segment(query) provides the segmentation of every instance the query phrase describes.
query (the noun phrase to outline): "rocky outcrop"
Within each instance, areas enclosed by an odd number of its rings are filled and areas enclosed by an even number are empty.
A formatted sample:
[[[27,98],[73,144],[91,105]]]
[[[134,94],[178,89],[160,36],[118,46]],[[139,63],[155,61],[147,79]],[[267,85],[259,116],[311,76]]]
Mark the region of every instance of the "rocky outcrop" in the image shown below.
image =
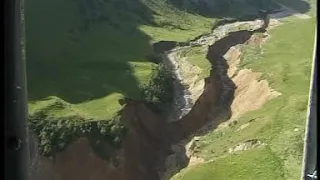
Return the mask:
[[[184,59],[181,59],[178,54],[182,49],[178,48],[173,50],[165,52],[162,57],[164,63],[168,68],[171,71],[173,80],[174,92],[172,109],[167,121],[169,122],[179,120],[184,116],[189,113],[197,97],[194,97],[193,89],[197,79],[198,75],[197,76],[199,70],[194,66],[193,66]],[[204,87],[199,87],[202,89]]]

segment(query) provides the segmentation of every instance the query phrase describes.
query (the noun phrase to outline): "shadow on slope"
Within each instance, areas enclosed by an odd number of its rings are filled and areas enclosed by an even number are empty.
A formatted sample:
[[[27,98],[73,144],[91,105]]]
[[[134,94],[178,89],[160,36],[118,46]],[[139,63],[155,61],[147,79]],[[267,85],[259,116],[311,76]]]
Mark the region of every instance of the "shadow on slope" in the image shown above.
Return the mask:
[[[26,3],[27,64],[27,69],[29,94],[29,100],[38,100],[50,96],[57,96],[71,103],[79,103],[90,100],[100,98],[115,92],[139,99],[140,95],[139,83],[146,79],[151,69],[146,57],[153,51],[149,43],[150,37],[137,29],[140,25],[159,26],[154,20],[154,15],[158,15],[155,11],[153,5],[159,7],[164,2],[133,0],[108,1],[88,0],[75,1],[71,0],[64,0],[48,1],[34,0]],[[218,0],[214,1],[200,0],[195,4],[182,0],[170,0],[173,6],[191,13],[215,18],[248,19],[256,18],[258,8],[275,10],[279,7],[271,1],[267,0],[257,2],[253,0],[237,1],[226,1]],[[291,4],[299,4],[299,12],[304,13],[310,8],[306,2],[300,0],[292,0]]]
[[[27,58],[28,92],[29,100],[38,100],[50,96],[57,96],[71,103],[78,103],[106,96],[107,95],[116,92],[135,98],[139,98],[140,94],[139,81],[146,79],[151,69],[145,56],[153,50],[149,44],[150,38],[137,29],[139,25],[152,23],[152,11],[138,0],[124,1],[108,1],[86,0],[77,1],[69,0],[60,0],[52,1],[34,0],[26,2],[26,16]]]
[[[302,14],[307,12],[311,7],[311,5],[310,4],[312,0],[278,0],[276,1],[284,5],[297,11],[297,12],[302,13]]]
[[[249,20],[253,20],[259,16],[259,10],[266,10],[270,11],[277,10],[279,7],[276,2],[282,3],[287,6],[296,10],[300,13],[304,13],[308,12],[311,7],[309,3],[304,0],[279,0],[275,1],[267,0],[258,0],[260,1],[254,0],[168,0],[171,4],[180,9],[194,14],[197,14],[208,17],[223,18],[238,19]]]

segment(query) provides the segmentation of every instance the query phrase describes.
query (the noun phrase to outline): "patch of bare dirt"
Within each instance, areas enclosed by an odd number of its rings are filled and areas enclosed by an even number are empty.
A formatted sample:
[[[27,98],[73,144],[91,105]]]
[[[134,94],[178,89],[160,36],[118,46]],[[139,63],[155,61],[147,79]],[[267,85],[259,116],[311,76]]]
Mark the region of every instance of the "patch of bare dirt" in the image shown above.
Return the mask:
[[[205,84],[204,79],[199,80],[199,75],[201,74],[202,70],[202,69],[197,66],[195,66],[190,63],[185,59],[187,58],[180,58],[180,61],[178,62],[180,66],[181,75],[184,77],[184,83],[189,87],[188,89],[191,94],[192,103],[194,104],[198,99],[203,92],[204,86]]]
[[[186,154],[189,159],[189,161],[188,166],[192,166],[202,163],[206,162],[205,161],[204,159],[200,157],[194,156],[194,151],[191,149],[194,149],[196,145],[196,142],[200,140],[200,138],[198,137],[193,137],[191,141],[185,146],[186,150]]]
[[[95,154],[90,145],[89,141],[85,138],[82,138],[72,144],[64,151],[60,153],[56,156],[54,160],[42,156],[40,159],[40,164],[43,171],[39,176],[40,176],[39,180],[45,179],[58,180],[112,180],[116,179],[119,180],[123,180],[124,178],[122,173],[110,163],[103,160]]]
[[[241,60],[240,56],[241,54],[241,53],[238,47],[234,46],[230,48],[230,49],[224,56],[225,59],[228,60],[228,64],[229,66],[228,71],[227,73],[229,77],[233,77],[237,71],[238,68],[237,67]]]
[[[243,151],[259,147],[259,146],[264,145],[260,140],[254,139],[250,139],[252,140],[248,140],[244,142],[240,143],[236,146],[232,148],[229,148],[228,151],[230,153],[234,153],[238,151]]]
[[[267,81],[265,80],[259,80],[261,74],[253,71],[249,69],[244,69],[239,71],[237,75],[233,78],[233,82],[236,84],[237,88],[235,91],[235,97],[233,101],[231,106],[232,114],[232,118],[236,118],[245,113],[249,111],[256,110],[260,108],[268,101],[280,95],[280,93],[271,89]]]
[[[246,123],[242,125],[236,130],[239,131],[246,128],[250,125],[250,123]]]
[[[206,161],[202,158],[194,156],[191,156],[189,160],[189,164],[188,165],[189,167],[192,166],[203,163]]]
[[[263,37],[256,35],[254,35],[248,40],[247,44],[252,46],[253,45],[259,46],[262,45],[264,38],[265,38],[269,35],[266,33],[265,33],[261,36]]]
[[[233,46],[224,56],[228,63],[229,67],[228,72],[228,76],[232,78],[232,80],[236,87],[234,94],[234,98],[231,105],[232,116],[231,119],[234,119],[246,113],[246,112],[256,110],[260,108],[268,101],[282,94],[270,88],[269,83],[265,80],[260,80],[261,73],[255,72],[249,69],[242,69],[237,73],[238,66],[241,60],[240,57],[241,53],[238,47]],[[263,43],[263,39],[259,36],[252,36],[248,42],[249,44],[260,45]]]

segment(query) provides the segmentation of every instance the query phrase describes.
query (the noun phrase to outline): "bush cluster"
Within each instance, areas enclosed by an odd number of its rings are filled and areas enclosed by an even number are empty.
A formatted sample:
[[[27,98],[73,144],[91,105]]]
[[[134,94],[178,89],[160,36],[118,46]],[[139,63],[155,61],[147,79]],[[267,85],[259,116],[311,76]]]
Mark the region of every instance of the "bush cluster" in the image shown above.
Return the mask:
[[[171,72],[166,68],[164,64],[160,64],[154,71],[151,77],[149,84],[142,88],[143,98],[144,100],[149,106],[152,110],[158,113],[163,113],[168,109],[166,108],[170,107],[173,101],[173,81]]]
[[[57,119],[50,117],[43,110],[29,116],[29,126],[32,132],[36,135],[38,143],[39,149],[40,154],[47,156],[52,156],[58,152],[64,150],[67,146],[69,144],[80,137],[87,137],[85,136],[95,137],[108,141],[111,146],[116,147],[121,143],[122,138],[125,134],[126,130],[124,126],[120,121],[118,117],[112,120],[90,121],[86,120],[80,116],[75,115],[68,117],[62,117]]]

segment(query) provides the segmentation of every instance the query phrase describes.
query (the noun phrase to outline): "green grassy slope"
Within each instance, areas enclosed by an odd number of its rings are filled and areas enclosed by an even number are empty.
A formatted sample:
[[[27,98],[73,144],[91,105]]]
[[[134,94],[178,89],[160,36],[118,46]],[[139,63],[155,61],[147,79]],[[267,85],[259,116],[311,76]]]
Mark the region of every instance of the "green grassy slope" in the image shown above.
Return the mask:
[[[218,131],[214,131],[200,138],[197,144],[195,155],[203,158],[210,162],[185,169],[171,179],[176,180],[186,180],[190,179],[197,180],[215,179],[219,180],[226,179],[230,180],[257,179],[280,179],[295,180],[300,178],[303,152],[303,141],[306,118],[312,57],[314,41],[315,17],[311,19],[304,19],[288,18],[283,25],[281,25],[271,31],[271,39],[263,45],[264,54],[257,56],[251,54],[258,52],[252,49],[244,53],[244,57],[242,62],[242,66],[263,73],[263,78],[268,80],[272,88],[282,93],[282,95],[264,105],[260,110],[250,112],[237,120],[238,124],[232,126]],[[265,145],[255,149],[229,154],[228,149],[235,146],[240,143],[252,139],[260,139]],[[250,123],[248,127],[238,131],[237,130],[240,126],[247,123]]]
[[[221,159],[214,162],[215,163],[211,162],[196,166],[189,170],[183,173],[178,174],[174,179],[195,180],[223,180],[244,179],[253,180],[257,179],[262,180],[268,180],[272,179],[275,180],[279,180],[283,179],[283,170],[281,165],[281,161],[274,156],[269,149],[265,148],[260,148],[253,151],[251,150],[244,154],[238,154]],[[272,173],[269,172],[272,171]]]
[[[209,77],[211,68],[212,68],[211,64],[206,58],[208,47],[198,46],[199,47],[195,46],[196,47],[191,47],[187,49],[183,50],[181,50],[180,55],[180,57],[185,58],[186,58],[189,63],[198,67],[202,70],[200,75],[199,78],[202,79]]]
[[[137,1],[133,3],[128,1],[109,1],[105,2],[95,1],[89,7],[90,1],[74,1],[70,0],[44,1],[35,0],[27,3],[26,11],[27,25],[27,56],[29,97],[30,101],[38,101],[48,96],[56,96],[72,104],[76,107],[87,111],[91,115],[110,119],[118,109],[122,108],[117,104],[117,100],[122,95],[140,99],[140,85],[147,83],[154,65],[146,60],[146,56],[153,52],[149,41],[166,40],[173,40],[182,41],[209,31],[212,23],[210,19],[177,11],[171,8],[162,1],[150,1],[146,4]],[[173,24],[179,24],[183,30],[177,29]]]
[[[64,140],[64,136],[59,137],[59,134],[70,133],[70,137],[65,139],[72,139],[76,138],[73,133],[63,131],[81,132],[80,124],[86,121],[106,121],[116,119],[117,113],[122,107],[117,101],[124,96],[136,99],[142,99],[141,87],[149,83],[151,76],[157,65],[150,62],[147,58],[153,52],[151,42],[162,40],[184,41],[209,31],[213,23],[212,19],[184,12],[177,9],[161,0],[110,0],[106,1],[90,0],[57,0],[53,1],[45,0],[34,0],[26,2],[27,72],[30,121],[36,130],[41,146],[47,146],[63,149],[68,142],[57,143],[54,139]],[[60,129],[59,122],[68,123],[69,129]],[[44,154],[51,154],[51,148],[42,149]],[[44,133],[48,128],[53,130],[52,134]],[[51,127],[46,127],[45,122]],[[54,123],[49,122],[54,119]]]

